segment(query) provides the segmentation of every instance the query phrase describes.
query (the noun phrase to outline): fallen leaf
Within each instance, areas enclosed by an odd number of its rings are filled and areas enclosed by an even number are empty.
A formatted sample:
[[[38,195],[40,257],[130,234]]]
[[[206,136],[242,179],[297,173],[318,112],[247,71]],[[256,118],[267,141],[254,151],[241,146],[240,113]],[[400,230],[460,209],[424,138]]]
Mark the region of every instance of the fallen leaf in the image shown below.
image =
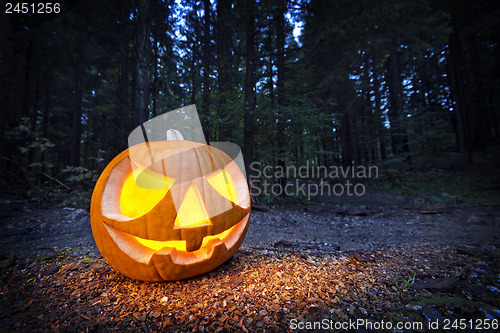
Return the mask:
[[[21,312],[22,311],[26,310],[33,302],[33,299],[31,299],[21,308]]]
[[[241,276],[234,276],[236,277],[232,277],[229,281],[229,286],[230,284],[231,288],[235,288],[238,285],[243,281],[243,277]]]
[[[356,250],[350,253],[350,258],[360,262],[371,262],[375,261],[375,256],[371,254],[369,254],[362,250]]]

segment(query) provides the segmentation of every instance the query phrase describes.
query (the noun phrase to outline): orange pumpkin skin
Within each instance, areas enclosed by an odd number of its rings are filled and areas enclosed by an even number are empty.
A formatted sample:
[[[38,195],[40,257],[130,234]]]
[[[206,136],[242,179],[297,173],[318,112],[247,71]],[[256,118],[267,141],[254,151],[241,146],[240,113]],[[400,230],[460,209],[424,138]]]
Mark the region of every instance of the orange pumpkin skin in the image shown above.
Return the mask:
[[[107,262],[118,271],[131,278],[146,281],[167,281],[184,279],[210,271],[227,260],[237,251],[247,232],[250,213],[250,197],[245,178],[236,164],[223,152],[213,147],[193,142],[181,140],[173,140],[136,145],[124,151],[114,158],[103,171],[97,182],[92,196],[90,212],[92,230],[97,247]],[[175,178],[173,185],[152,209],[140,216],[130,218],[123,215],[119,203],[126,178],[132,174],[130,159],[130,149],[149,154],[159,163],[148,167],[161,173],[162,166],[166,174]],[[197,187],[198,197],[202,198],[200,202],[209,217],[209,221],[203,224],[184,227],[178,225],[178,206],[173,198],[175,194],[183,196],[187,188]],[[234,182],[233,193],[236,199],[228,200],[211,186],[210,179],[224,171],[224,176]],[[169,245],[179,241],[185,244],[185,249]],[[146,242],[150,240],[156,242],[153,248]]]

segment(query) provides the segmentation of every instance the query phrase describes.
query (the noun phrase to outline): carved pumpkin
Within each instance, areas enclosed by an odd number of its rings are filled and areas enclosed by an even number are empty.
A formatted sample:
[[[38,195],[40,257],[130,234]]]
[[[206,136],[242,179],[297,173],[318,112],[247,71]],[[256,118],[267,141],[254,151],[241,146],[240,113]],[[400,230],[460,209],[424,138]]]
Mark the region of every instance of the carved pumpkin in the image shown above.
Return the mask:
[[[95,241],[105,260],[122,274],[138,280],[151,281],[177,280],[191,277],[211,270],[229,259],[241,245],[247,230],[250,213],[250,197],[245,177],[235,162],[226,154],[220,150],[204,144],[177,139],[173,140],[143,143],[131,147],[114,158],[104,170],[95,187],[91,202],[91,225]],[[132,149],[135,156],[143,155],[144,159],[153,161],[144,165],[130,158]]]

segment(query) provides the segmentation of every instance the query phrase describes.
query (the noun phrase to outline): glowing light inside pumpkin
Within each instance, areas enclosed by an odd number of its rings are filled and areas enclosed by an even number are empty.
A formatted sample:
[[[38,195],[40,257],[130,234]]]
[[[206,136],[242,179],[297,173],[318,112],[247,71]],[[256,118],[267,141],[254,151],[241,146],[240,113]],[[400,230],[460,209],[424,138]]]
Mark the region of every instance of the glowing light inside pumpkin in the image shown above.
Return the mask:
[[[211,225],[210,219],[204,205],[203,201],[199,192],[195,186],[191,184],[178,210],[174,225],[175,228],[196,227],[194,226]]]
[[[187,252],[186,247],[186,241],[181,240],[169,241],[160,241],[144,239],[139,237],[135,236],[135,239],[141,244],[147,247],[156,252],[164,248],[174,248],[179,251]],[[224,242],[226,239],[236,227],[236,225],[216,235],[210,235],[204,237],[200,249],[205,248],[210,241],[216,239]]]
[[[164,198],[169,189],[175,181],[175,178],[166,176],[162,174],[151,172],[142,172],[140,182],[142,186],[138,186],[134,177],[133,173],[130,173],[125,180],[122,187],[120,198],[120,205],[121,213],[126,216],[132,218],[137,218],[149,212],[160,200]]]
[[[237,192],[229,173],[223,170],[208,178],[207,180],[212,187],[220,194],[227,199],[237,204],[238,203]]]
[[[139,237],[135,237],[138,242],[143,245],[155,251],[158,251],[163,248],[168,247],[174,248],[180,251],[186,251],[186,241],[181,241],[178,240],[174,241],[159,241],[144,239]]]

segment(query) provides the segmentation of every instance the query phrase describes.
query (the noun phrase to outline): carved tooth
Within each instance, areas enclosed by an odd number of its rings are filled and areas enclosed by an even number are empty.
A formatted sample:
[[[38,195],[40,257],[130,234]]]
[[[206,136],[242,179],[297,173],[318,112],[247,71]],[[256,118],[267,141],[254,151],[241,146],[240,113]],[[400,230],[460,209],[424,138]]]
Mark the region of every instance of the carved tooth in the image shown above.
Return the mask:
[[[195,235],[193,234],[192,236],[187,239],[186,240],[186,251],[188,252],[192,252],[198,250],[201,246],[203,241],[204,235]]]

